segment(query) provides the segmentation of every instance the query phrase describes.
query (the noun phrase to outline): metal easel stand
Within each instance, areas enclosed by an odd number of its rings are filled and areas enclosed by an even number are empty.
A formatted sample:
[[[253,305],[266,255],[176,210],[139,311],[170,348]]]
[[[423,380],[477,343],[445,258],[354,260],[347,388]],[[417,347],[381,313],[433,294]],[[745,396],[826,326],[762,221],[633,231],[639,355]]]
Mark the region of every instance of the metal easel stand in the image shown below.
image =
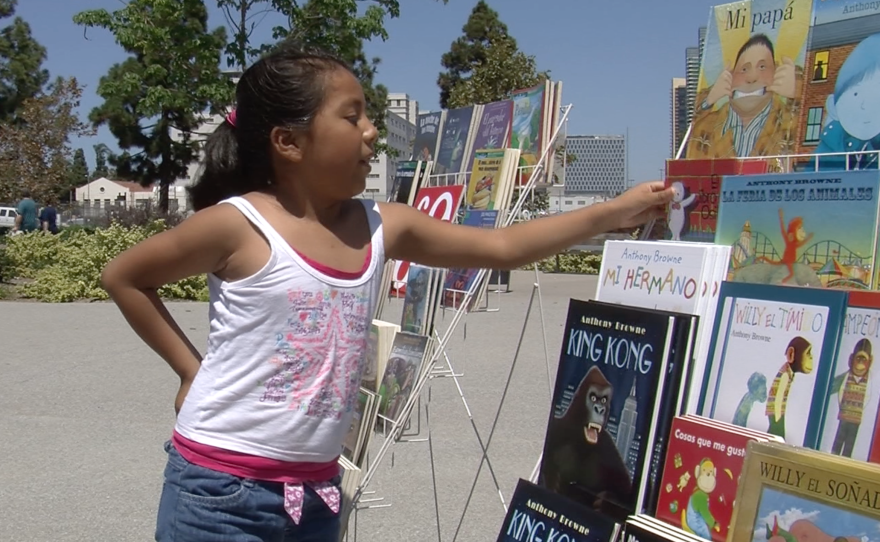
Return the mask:
[[[449,371],[444,376],[452,377],[456,383],[469,415],[472,425],[480,441],[479,435],[460,387],[460,382],[451,365],[451,361],[446,354],[446,348],[461,319],[467,313],[466,308],[475,294],[478,286],[485,280],[489,270],[480,269],[471,287],[465,295],[462,303],[454,313],[451,322],[441,337],[435,329],[434,333],[439,339],[434,345],[427,367],[418,378],[397,420],[391,421],[391,427],[355,492],[353,502],[358,503],[375,475],[378,468],[394,441],[398,439],[421,394],[423,388],[428,381],[435,376],[434,371],[439,360],[443,356]],[[555,152],[556,139],[570,112],[572,104],[561,107],[559,120],[547,147],[535,166],[528,182],[522,189],[516,203],[503,218],[502,227],[507,227],[514,222],[526,200],[543,172],[551,152]],[[540,290],[537,281],[534,286],[526,316],[526,323],[536,293]],[[488,460],[487,447],[482,446],[483,452],[480,469],[484,460]],[[499,497],[506,512],[503,495],[499,486]],[[546,333],[543,333],[544,337],[545,354],[547,354]],[[522,342],[522,335],[517,347],[517,355]],[[511,375],[516,362],[516,356],[511,368]],[[549,356],[547,362],[549,378]],[[435,487],[435,508],[436,506],[436,485]],[[427,440],[431,446],[430,435]],[[438,536],[440,535],[438,518]],[[432,457],[432,473],[434,467]],[[536,277],[538,271],[535,265]],[[542,328],[544,322],[542,313]]]

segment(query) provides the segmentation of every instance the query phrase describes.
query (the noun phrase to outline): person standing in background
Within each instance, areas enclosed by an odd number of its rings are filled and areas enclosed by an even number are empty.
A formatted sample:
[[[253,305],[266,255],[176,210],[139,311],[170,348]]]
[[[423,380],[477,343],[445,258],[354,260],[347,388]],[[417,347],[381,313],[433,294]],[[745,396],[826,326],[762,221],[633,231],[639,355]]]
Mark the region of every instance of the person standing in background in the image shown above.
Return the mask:
[[[54,234],[58,234],[57,219],[57,212],[51,199],[44,208],[40,211],[39,218],[42,230]]]
[[[17,206],[17,214],[14,227],[12,228],[13,233],[20,231],[26,233],[36,231],[41,226],[38,220],[36,203],[32,198],[29,190],[26,189],[22,191],[22,198]]]

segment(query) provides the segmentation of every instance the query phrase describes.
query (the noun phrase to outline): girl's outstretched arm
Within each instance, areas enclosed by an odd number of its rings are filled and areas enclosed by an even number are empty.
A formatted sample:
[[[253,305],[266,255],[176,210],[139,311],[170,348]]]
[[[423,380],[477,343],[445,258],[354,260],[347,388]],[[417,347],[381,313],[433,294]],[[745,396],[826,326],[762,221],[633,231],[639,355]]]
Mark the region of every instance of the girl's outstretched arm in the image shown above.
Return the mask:
[[[122,253],[106,266],[101,276],[102,284],[136,333],[161,357],[168,363],[181,379],[182,385],[188,386],[200,367],[201,356],[173,319],[157,295],[157,288],[197,274],[217,272],[223,268],[247,227],[245,218],[230,205],[221,205],[206,209],[192,216],[176,227],[151,237]]]
[[[383,204],[381,210],[385,234],[386,252],[389,258],[414,262],[433,267],[445,267],[513,269],[553,255],[598,234],[619,228],[639,226],[652,219],[665,217],[666,206],[672,197],[672,188],[664,189],[662,182],[640,184],[615,199],[578,210],[519,223],[506,228],[488,229],[452,224],[435,219],[411,207],[398,204]]]

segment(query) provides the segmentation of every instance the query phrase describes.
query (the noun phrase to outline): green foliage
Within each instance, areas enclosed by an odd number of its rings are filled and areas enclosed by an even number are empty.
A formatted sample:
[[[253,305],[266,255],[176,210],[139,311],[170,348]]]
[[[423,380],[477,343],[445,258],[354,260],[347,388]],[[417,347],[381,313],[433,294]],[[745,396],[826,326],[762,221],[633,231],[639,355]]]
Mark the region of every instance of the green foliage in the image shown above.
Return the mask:
[[[587,274],[593,275],[598,274],[601,266],[602,256],[600,253],[577,252],[565,252],[545,259],[538,262],[538,269],[543,272],[550,273]],[[532,269],[532,264],[525,268]]]
[[[38,202],[52,201],[68,191],[69,172],[72,150],[69,143],[71,138],[93,135],[89,127],[81,123],[76,113],[83,92],[75,79],[59,79],[35,96],[24,101],[16,114],[15,118],[0,121],[0,201],[17,201],[21,190],[27,187]]]
[[[108,146],[102,143],[100,143],[93,146],[96,163],[95,169],[90,178],[92,180],[103,178],[113,179],[115,176],[115,172],[111,172],[108,166],[108,158],[113,155]]]
[[[13,119],[26,100],[33,98],[41,91],[49,79],[49,72],[41,67],[47,56],[47,50],[33,38],[30,27],[21,17],[15,17],[12,22],[0,30],[0,120]],[[0,19],[7,19],[15,14],[16,0],[0,0]]]
[[[516,42],[508,34],[508,28],[500,19],[498,13],[494,10],[483,0],[479,0],[462,29],[463,35],[455,40],[451,45],[450,51],[442,55],[441,62],[446,71],[440,73],[437,83],[440,88],[440,108],[450,108],[449,102],[453,88],[468,78],[475,68],[487,61],[487,50],[493,39],[506,38],[516,47]]]
[[[549,209],[549,193],[545,190],[539,190],[535,189],[528,196],[522,207],[522,210],[528,211],[533,218],[536,217],[542,213],[546,213]],[[521,189],[516,187],[513,194],[512,201],[515,202],[519,200]]]
[[[6,237],[5,253],[6,271],[11,277],[27,279],[18,289],[22,296],[48,302],[69,302],[83,299],[100,300],[109,299],[106,291],[100,286],[100,274],[109,261],[121,252],[168,227],[162,220],[143,226],[127,227],[117,224],[90,232],[84,229],[75,229],[55,236],[37,232]],[[206,276],[201,274],[158,289],[162,298],[206,301],[207,297]]]
[[[85,27],[96,27],[110,31],[124,50],[131,54],[127,60],[111,67],[107,75],[101,78],[97,92],[105,101],[91,112],[90,119],[96,126],[107,125],[124,152],[110,160],[117,169],[117,175],[148,186],[158,182],[160,187],[160,208],[168,210],[168,188],[176,179],[186,176],[189,164],[198,158],[198,145],[192,136],[202,123],[202,113],[220,113],[232,100],[232,83],[220,71],[219,62],[227,43],[225,30],[221,27],[209,32],[207,10],[203,0],[132,0],[113,13],[103,9],[81,12],[74,16],[74,22]]]
[[[463,107],[474,104],[484,104],[506,99],[516,90],[535,86],[551,77],[549,72],[538,72],[535,58],[518,50],[515,39],[505,36],[501,36],[492,39],[485,51],[486,60],[475,65],[469,78],[461,81],[452,88],[448,102],[448,108]]]

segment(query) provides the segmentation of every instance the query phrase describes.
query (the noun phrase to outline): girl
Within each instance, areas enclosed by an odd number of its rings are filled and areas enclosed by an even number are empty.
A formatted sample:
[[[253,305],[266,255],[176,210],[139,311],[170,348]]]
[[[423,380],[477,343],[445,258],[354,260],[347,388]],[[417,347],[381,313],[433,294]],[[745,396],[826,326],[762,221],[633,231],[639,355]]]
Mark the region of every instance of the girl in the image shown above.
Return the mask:
[[[113,259],[103,272],[102,282],[136,333],[175,370],[181,382],[175,405],[178,415],[171,440],[165,445],[168,456],[155,540],[336,542],[339,532],[340,479],[337,462],[350,423],[384,262],[389,257],[439,267],[511,269],[548,256],[599,233],[661,217],[672,193],[657,182],[639,185],[611,202],[494,231],[444,223],[407,206],[353,199],[363,191],[378,133],[367,117],[365,97],[356,77],[344,63],[329,55],[286,44],[248,68],[237,85],[237,108],[206,142],[204,170],[190,193],[197,212],[176,228],[150,238]],[[161,286],[200,273],[208,273],[210,328],[206,356],[201,356],[163,306],[155,291]]]

